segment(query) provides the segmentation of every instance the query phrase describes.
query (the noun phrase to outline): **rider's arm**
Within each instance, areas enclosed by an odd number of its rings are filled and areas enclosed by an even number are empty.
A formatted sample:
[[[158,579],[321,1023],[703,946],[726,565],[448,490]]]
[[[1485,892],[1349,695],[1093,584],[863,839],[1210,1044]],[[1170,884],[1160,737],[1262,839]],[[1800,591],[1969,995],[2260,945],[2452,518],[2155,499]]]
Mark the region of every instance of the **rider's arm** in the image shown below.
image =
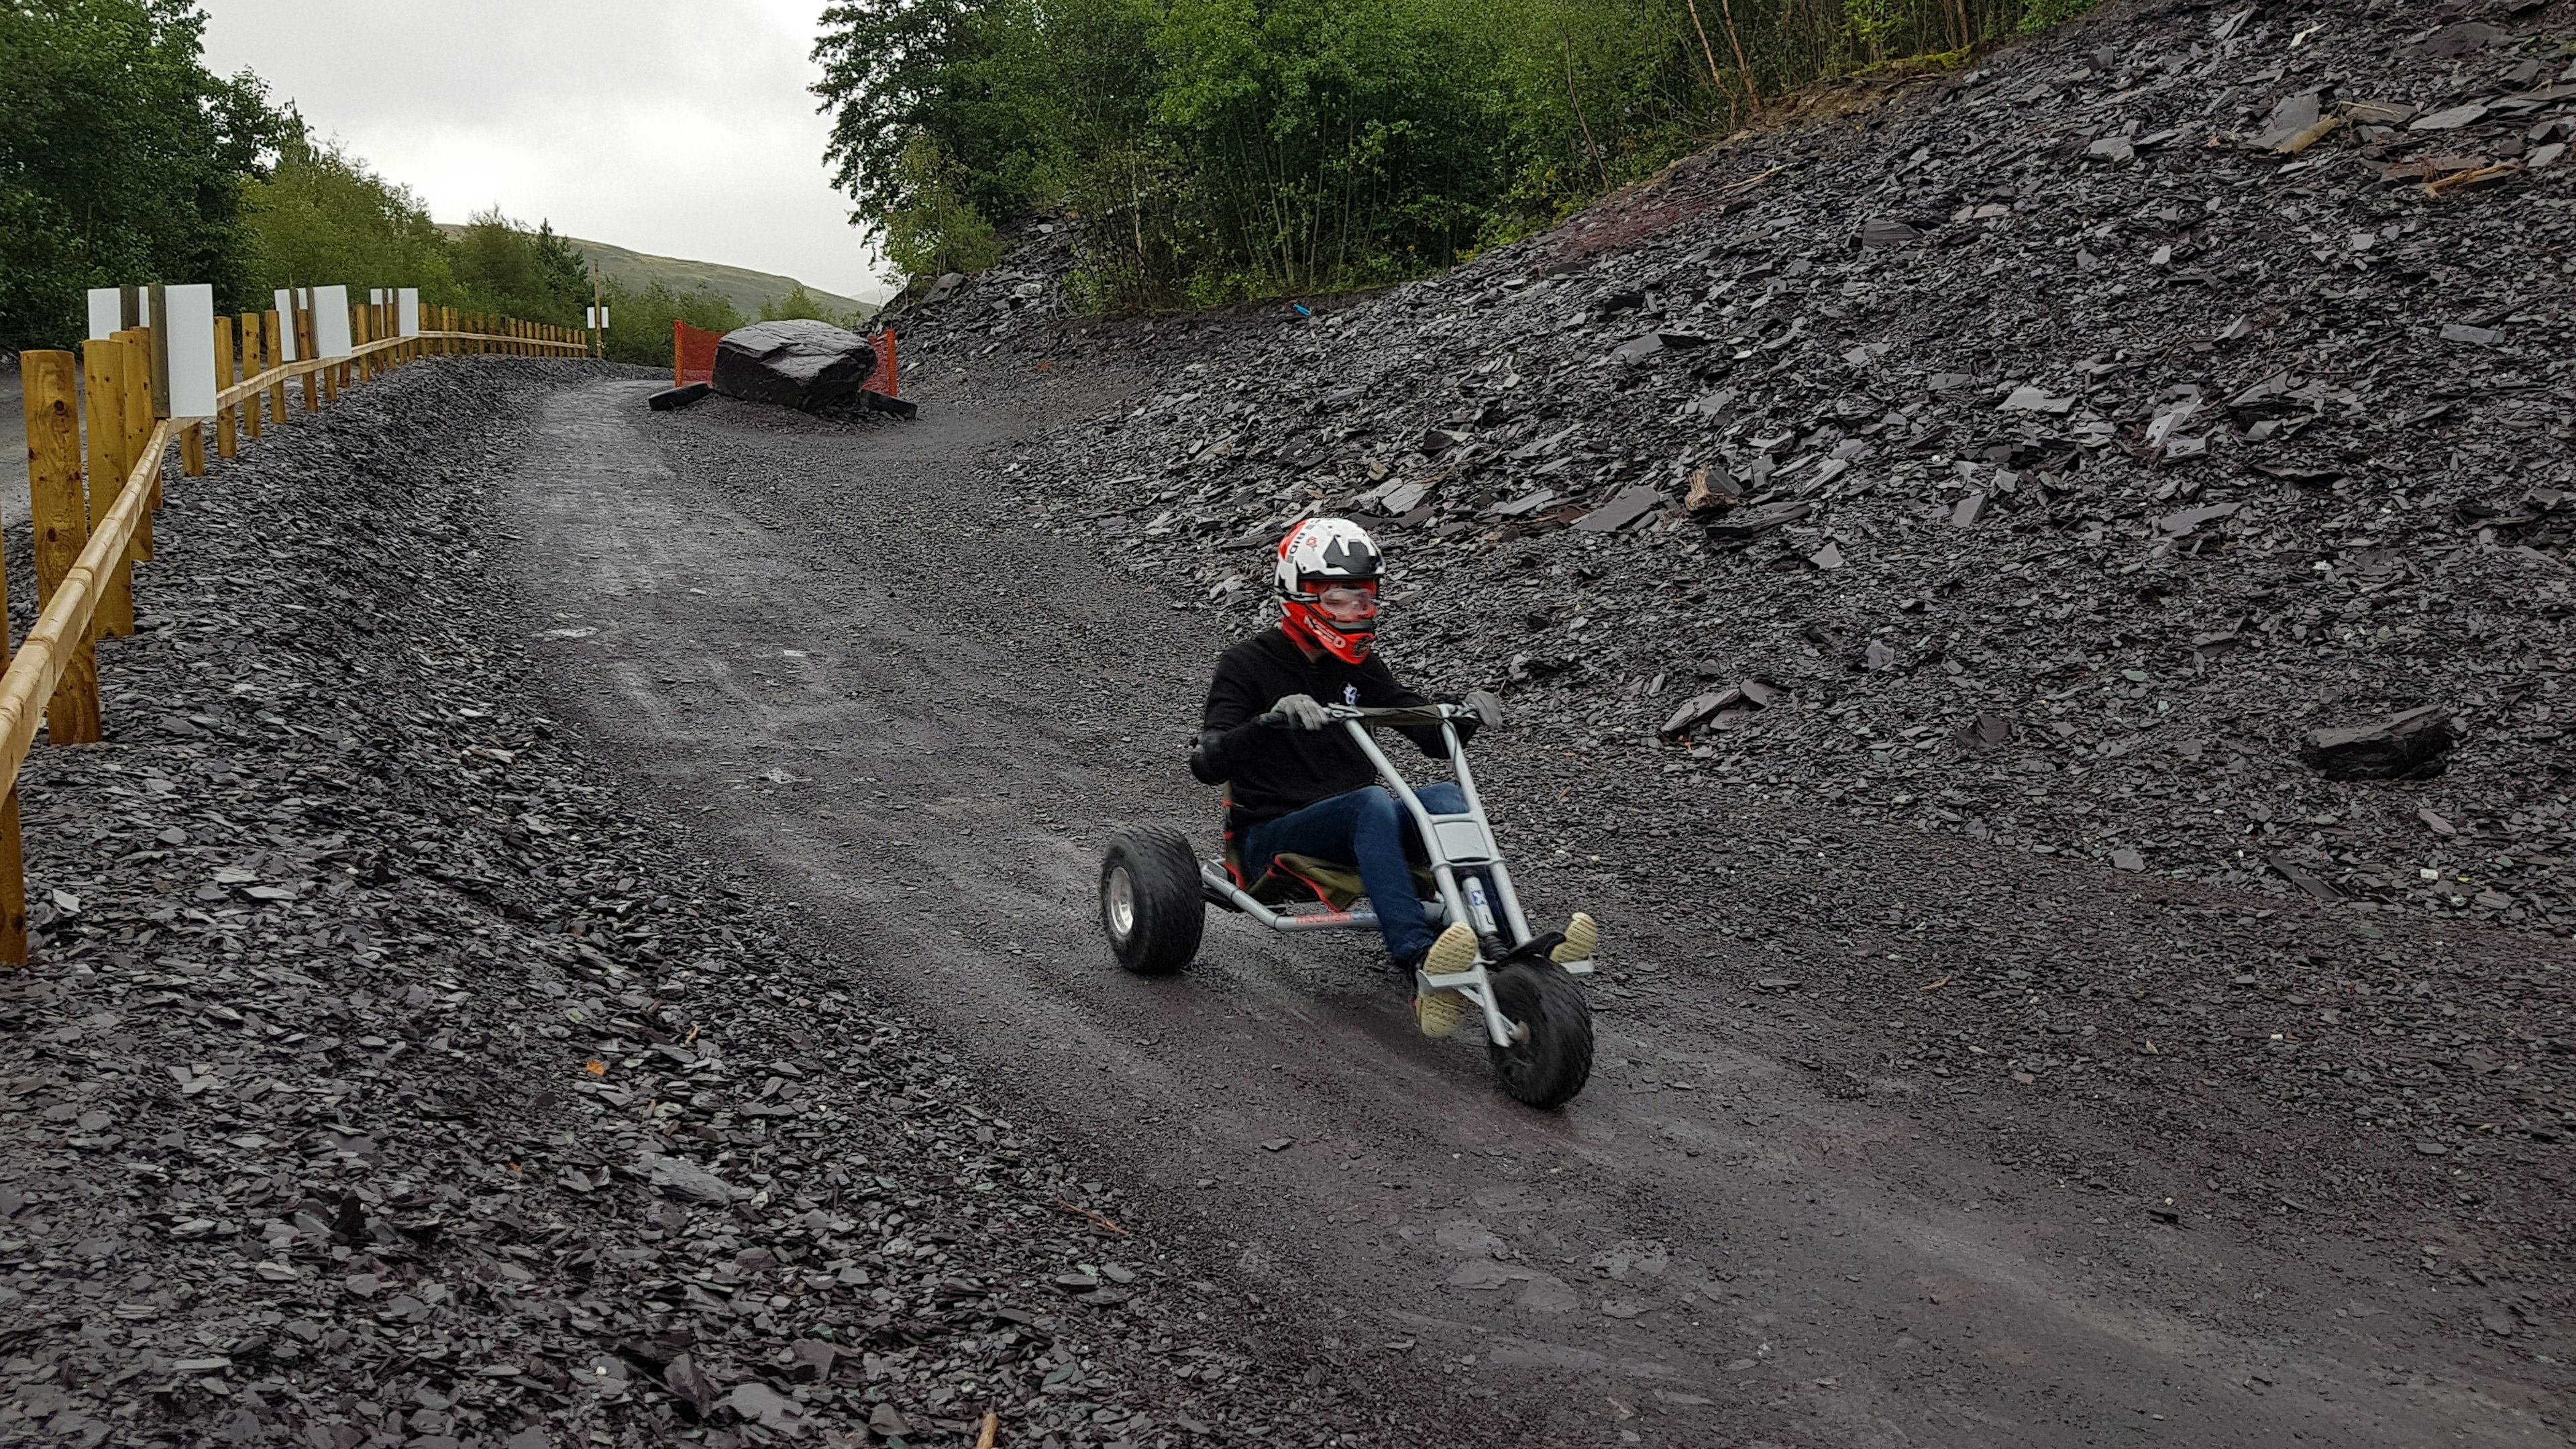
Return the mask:
[[[1262,727],[1255,722],[1269,702],[1258,699],[1252,682],[1228,660],[1220,660],[1203,713],[1201,729],[1190,750],[1189,765],[1193,776],[1206,785],[1224,784],[1233,777],[1233,759],[1230,752],[1245,743]]]

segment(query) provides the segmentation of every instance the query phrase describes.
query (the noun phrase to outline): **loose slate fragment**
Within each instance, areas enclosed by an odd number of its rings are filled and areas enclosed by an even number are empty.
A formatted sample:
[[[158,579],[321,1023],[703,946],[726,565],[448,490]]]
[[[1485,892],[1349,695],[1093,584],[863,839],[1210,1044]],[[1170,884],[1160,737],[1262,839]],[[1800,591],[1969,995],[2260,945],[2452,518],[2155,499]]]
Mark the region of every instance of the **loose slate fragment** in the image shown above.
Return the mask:
[[[1907,245],[1920,239],[1923,233],[1914,226],[1898,220],[1883,217],[1869,219],[1862,224],[1860,238],[1862,246],[1873,249],[1889,249]]]
[[[1619,530],[1657,508],[1669,506],[1673,500],[1659,490],[1646,485],[1632,485],[1615,496],[1607,503],[1572,524],[1574,531],[1604,533]]]
[[[689,1403],[702,1416],[715,1405],[717,1394],[716,1386],[696,1365],[690,1354],[683,1352],[670,1360],[663,1372],[664,1383],[673,1393]]]
[[[1714,537],[1737,539],[1749,538],[1809,516],[1813,506],[1807,502],[1783,501],[1730,511],[1708,524],[1708,533]]]
[[[772,1430],[792,1436],[803,1434],[807,1426],[806,1412],[801,1406],[768,1385],[753,1381],[738,1384],[727,1394],[723,1403],[745,1419]]]
[[[2485,118],[2490,109],[2486,104],[2473,102],[2431,114],[2415,120],[2409,127],[2409,131],[2422,132],[2450,131],[2470,126]]]
[[[2281,150],[2302,133],[2319,122],[2321,115],[2319,92],[2307,91],[2285,98],[2276,104],[2264,129],[2252,142],[2255,148],[2265,150]]]
[[[2512,38],[2508,33],[2491,24],[2479,21],[2466,21],[2445,26],[2426,39],[2421,48],[2429,55],[2442,58],[2459,58],[2487,48],[2511,43]]]
[[[1485,511],[1495,516],[1507,518],[1523,516],[1534,512],[1557,499],[1557,494],[1551,489],[1540,489],[1513,500],[1489,506]]]
[[[739,1196],[749,1196],[748,1191],[731,1185],[709,1170],[689,1160],[647,1152],[638,1159],[638,1166],[646,1175],[650,1185],[681,1197],[708,1203],[729,1203]]]
[[[2002,411],[2021,411],[2063,416],[2071,411],[2075,400],[2072,396],[2052,397],[2046,391],[2035,386],[2023,385],[2015,389],[1999,406]]]
[[[1997,748],[2010,742],[2014,734],[2014,725],[2010,719],[1999,715],[1981,714],[1962,724],[1951,736],[1951,743],[1962,750],[1983,750]]]
[[[2299,868],[2282,855],[2276,853],[2266,857],[2266,863],[2294,887],[2312,899],[2324,903],[2338,902],[2345,898],[2332,885],[2313,873]]]
[[[2488,348],[2500,347],[2505,340],[2505,334],[2497,329],[2458,323],[2444,324],[2440,333],[2442,340]]]
[[[2176,537],[2187,536],[2204,524],[2233,516],[2245,506],[2240,502],[2226,502],[2203,505],[2175,512],[2160,519],[2157,526],[2160,532]]]
[[[1685,414],[1713,419],[1722,418],[1729,412],[1740,394],[1734,389],[1719,389],[1694,398],[1684,409]]]
[[[1432,490],[1429,483],[1406,483],[1391,489],[1381,495],[1376,506],[1380,512],[1390,516],[1400,516],[1410,513],[1426,499]]]
[[[2440,774],[2446,766],[2446,754],[2454,745],[2453,714],[2447,707],[2428,705],[2409,710],[2365,726],[2314,729],[2305,739],[2300,756],[2303,762],[2331,780],[2424,779]]]

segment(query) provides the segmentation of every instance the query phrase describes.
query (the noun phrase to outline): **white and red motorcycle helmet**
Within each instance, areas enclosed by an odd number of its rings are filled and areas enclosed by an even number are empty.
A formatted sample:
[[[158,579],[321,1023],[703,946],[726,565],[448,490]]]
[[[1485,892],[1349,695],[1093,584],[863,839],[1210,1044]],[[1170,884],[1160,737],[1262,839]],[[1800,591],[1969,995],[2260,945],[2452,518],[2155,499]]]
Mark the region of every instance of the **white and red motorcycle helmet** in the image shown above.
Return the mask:
[[[1352,522],[1337,517],[1300,521],[1277,547],[1276,581],[1283,608],[1283,629],[1291,638],[1325,651],[1349,664],[1359,664],[1371,656],[1383,557],[1368,533]]]

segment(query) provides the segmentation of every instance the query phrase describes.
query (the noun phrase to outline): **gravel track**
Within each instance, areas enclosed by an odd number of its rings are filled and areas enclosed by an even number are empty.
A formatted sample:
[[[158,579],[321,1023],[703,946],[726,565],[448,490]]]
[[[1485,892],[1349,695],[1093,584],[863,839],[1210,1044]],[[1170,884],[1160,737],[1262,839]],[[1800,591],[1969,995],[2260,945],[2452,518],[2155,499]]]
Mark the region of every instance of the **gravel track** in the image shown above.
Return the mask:
[[[1119,1188],[1061,1155],[1052,1126],[1000,1111],[942,1037],[860,995],[839,962],[781,947],[778,906],[725,883],[687,827],[636,809],[617,772],[544,709],[513,573],[499,569],[511,473],[555,397],[636,392],[591,365],[485,359],[417,365],[193,480],[170,477],[136,637],[101,643],[108,745],[35,752],[23,781],[38,965],[0,985],[0,1441],[454,1446],[669,1442],[964,1442],[987,1408],[1004,1416],[1012,1444],[1328,1443],[1383,1413],[1307,1387],[1313,1349],[1131,1228]]]
[[[2315,1082],[2289,1044],[2233,1035],[2240,1014],[2281,1027],[2313,1016],[2325,981],[2367,984],[2410,962],[2403,1011],[2478,1010],[2463,984],[2516,966],[2511,937],[2402,921],[2374,941],[2291,905],[2020,855],[1954,836],[1856,831],[1847,817],[1699,785],[1675,800],[1663,773],[1540,727],[1505,732],[1482,771],[1544,915],[1583,903],[1610,916],[1601,1071],[1572,1109],[1538,1117],[1499,1097],[1475,1048],[1411,1036],[1399,986],[1368,948],[1282,943],[1220,918],[1189,976],[1141,983],[1111,968],[1092,919],[1097,848],[1116,825],[1158,819],[1209,836],[1213,806],[1180,768],[1180,747],[1230,620],[1041,527],[997,462],[1136,379],[1113,354],[1080,375],[923,388],[920,424],[838,423],[711,403],[659,417],[614,383],[555,394],[515,506],[555,589],[543,666],[590,737],[767,891],[799,903],[786,934],[953,1038],[979,1080],[1088,1141],[1149,1234],[1228,1255],[1227,1282],[1307,1319],[1341,1374],[1389,1360],[1438,1369],[1450,1382],[1391,1407],[1437,1442],[1997,1442],[2266,1443],[2301,1433],[2346,1443],[2555,1442],[2560,1408],[2555,1146],[2476,1139],[2438,1157],[2328,1113],[2284,1120],[2271,1081]]]

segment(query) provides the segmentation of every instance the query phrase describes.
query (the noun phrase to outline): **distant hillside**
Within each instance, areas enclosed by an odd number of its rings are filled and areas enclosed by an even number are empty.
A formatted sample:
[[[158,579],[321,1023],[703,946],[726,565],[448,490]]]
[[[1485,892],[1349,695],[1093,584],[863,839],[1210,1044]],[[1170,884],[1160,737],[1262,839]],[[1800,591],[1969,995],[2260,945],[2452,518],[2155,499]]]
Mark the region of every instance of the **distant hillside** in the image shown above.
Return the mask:
[[[756,316],[764,302],[785,297],[798,285],[796,278],[714,263],[657,256],[601,242],[566,237],[571,244],[600,267],[606,277],[636,291],[658,280],[683,293],[702,286],[727,299],[746,318]],[[808,286],[808,294],[830,308],[872,315],[882,305]],[[459,224],[442,223],[440,228],[453,236],[464,230]]]

